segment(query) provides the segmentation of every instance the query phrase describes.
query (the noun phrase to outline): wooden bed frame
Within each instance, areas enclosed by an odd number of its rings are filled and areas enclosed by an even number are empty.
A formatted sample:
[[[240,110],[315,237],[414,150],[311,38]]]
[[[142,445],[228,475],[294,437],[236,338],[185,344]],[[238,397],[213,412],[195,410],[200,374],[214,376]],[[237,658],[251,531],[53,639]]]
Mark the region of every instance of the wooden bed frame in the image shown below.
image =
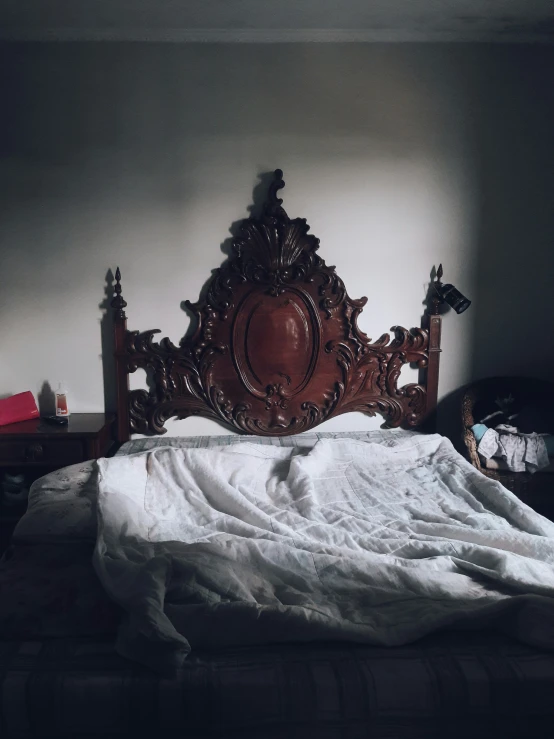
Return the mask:
[[[357,327],[357,319],[368,299],[351,300],[339,275],[318,256],[319,240],[310,233],[305,219],[290,219],[276,193],[285,186],[282,170],[276,170],[262,217],[243,220],[230,257],[211,277],[204,298],[194,304],[185,302],[198,319],[195,333],[176,347],[167,337],[155,344],[153,337],[160,330],[127,331],[119,267],[116,272],[115,294],[113,299],[117,393],[117,437],[120,442],[128,440],[131,432],[163,434],[165,421],[170,417],[207,416],[248,434],[280,436],[306,431],[331,418],[350,411],[384,415],[388,426],[419,426],[435,411],[437,401],[441,330],[438,291],[431,291],[432,297],[421,328],[393,327],[394,339],[386,333],[374,343]],[[129,391],[128,374],[140,368],[153,372],[153,389]],[[397,387],[401,368],[409,362],[420,369],[419,383]]]

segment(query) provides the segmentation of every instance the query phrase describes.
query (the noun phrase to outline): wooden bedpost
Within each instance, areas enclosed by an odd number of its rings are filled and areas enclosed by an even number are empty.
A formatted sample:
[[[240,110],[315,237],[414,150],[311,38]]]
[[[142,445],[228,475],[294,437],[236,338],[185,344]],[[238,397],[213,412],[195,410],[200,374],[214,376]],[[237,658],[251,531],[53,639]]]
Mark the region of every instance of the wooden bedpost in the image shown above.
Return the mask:
[[[115,276],[114,296],[110,304],[113,309],[116,377],[117,429],[116,433],[118,442],[122,443],[128,440],[130,436],[129,417],[129,384],[127,367],[126,344],[127,324],[126,315],[124,310],[127,305],[121,294],[121,273],[118,266]]]
[[[436,412],[438,397],[439,369],[441,348],[441,338],[442,318],[439,312],[442,299],[437,288],[441,286],[441,279],[443,275],[442,263],[438,268],[435,281],[431,286],[431,292],[428,309],[425,315],[424,327],[429,332],[429,342],[428,349],[429,355],[427,368],[425,372],[425,383],[427,395],[427,403],[426,416],[434,430],[436,426]]]

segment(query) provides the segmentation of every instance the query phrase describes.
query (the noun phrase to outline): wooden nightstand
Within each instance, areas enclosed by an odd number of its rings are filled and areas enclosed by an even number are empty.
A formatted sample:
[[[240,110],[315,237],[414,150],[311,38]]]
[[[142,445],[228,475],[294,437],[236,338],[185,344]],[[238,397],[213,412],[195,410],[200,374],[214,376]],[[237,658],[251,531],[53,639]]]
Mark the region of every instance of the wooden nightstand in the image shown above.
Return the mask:
[[[30,484],[36,479],[54,470],[73,464],[106,456],[114,445],[113,434],[114,415],[100,414],[71,414],[68,426],[57,426],[40,419],[35,419],[5,426],[0,426],[0,476],[5,472],[24,473],[26,486]],[[15,525],[26,508],[19,506],[8,506],[1,500],[0,505],[0,553],[5,549]]]

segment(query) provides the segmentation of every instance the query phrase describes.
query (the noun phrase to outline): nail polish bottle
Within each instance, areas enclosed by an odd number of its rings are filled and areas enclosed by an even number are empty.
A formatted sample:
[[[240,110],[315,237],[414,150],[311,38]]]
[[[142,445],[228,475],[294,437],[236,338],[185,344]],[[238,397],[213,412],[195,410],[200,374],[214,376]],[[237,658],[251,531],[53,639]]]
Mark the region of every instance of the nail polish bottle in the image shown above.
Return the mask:
[[[56,416],[67,417],[70,415],[67,399],[67,393],[61,382],[58,384],[58,388],[55,393],[56,409]]]

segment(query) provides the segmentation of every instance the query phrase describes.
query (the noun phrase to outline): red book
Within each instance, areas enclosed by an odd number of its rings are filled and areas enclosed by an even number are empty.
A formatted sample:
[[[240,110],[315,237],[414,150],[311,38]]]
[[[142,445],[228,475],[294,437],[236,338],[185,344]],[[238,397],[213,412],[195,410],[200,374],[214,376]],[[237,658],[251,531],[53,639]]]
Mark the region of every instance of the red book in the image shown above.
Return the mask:
[[[27,391],[12,396],[8,398],[0,400],[0,426],[18,422],[35,418],[39,416],[39,412],[33,395],[31,391]]]

